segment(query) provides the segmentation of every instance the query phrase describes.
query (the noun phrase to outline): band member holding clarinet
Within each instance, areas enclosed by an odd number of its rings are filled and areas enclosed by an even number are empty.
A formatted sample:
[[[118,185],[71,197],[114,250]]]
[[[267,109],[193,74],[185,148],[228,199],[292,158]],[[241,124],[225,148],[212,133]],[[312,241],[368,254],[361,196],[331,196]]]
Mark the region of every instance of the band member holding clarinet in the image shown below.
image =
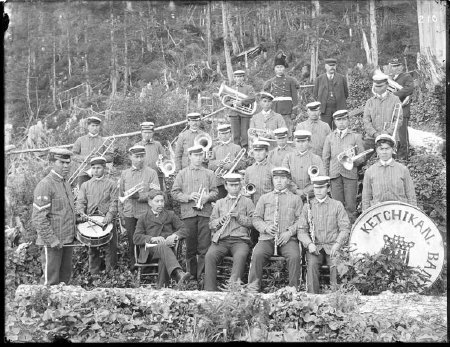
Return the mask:
[[[243,280],[244,271],[251,244],[249,227],[252,227],[252,218],[255,207],[250,198],[244,196],[240,193],[241,189],[241,175],[232,173],[224,176],[226,189],[229,193],[225,198],[218,200],[213,208],[209,224],[211,230],[215,230],[212,236],[212,242],[206,254],[205,261],[205,290],[210,291],[217,291],[217,286],[216,282],[217,274],[217,263],[230,253],[233,258],[233,266],[231,272],[230,281]]]
[[[249,273],[248,284],[257,281],[260,291],[262,287],[261,281],[264,264],[274,255],[280,255],[286,258],[289,275],[289,286],[299,287],[301,275],[301,254],[299,244],[297,237],[297,228],[300,218],[303,205],[301,198],[288,190],[287,185],[289,180],[290,170],[283,167],[277,167],[272,169],[274,190],[261,196],[257,203],[253,217],[253,225],[260,233],[258,242],[254,248],[252,254]]]
[[[273,167],[277,167],[281,166],[285,156],[289,153],[294,151],[294,147],[288,143],[288,129],[284,127],[273,130],[277,143],[277,147],[269,151],[267,159]]]
[[[124,226],[127,232],[129,264],[130,270],[134,270],[134,250],[133,237],[138,218],[148,210],[147,197],[147,192],[151,190],[159,190],[160,188],[157,172],[148,166],[144,166],[144,159],[146,152],[145,147],[141,145],[135,145],[128,150],[131,163],[131,168],[122,171],[119,181],[119,215],[122,219],[121,222]]]
[[[66,180],[68,176],[70,168],[72,152],[68,150],[59,148],[52,148],[49,152],[49,159],[52,169],[49,174],[38,183],[34,191],[32,218],[32,223],[37,233],[36,245],[42,246],[41,257],[41,262],[43,271],[43,275],[41,279],[41,284],[48,285],[58,284],[61,282],[68,284],[70,280],[72,271],[72,247],[64,247],[64,245],[72,243],[75,237],[76,219],[75,214],[74,197],[70,186]]]
[[[227,191],[224,186],[224,182],[223,173],[227,173],[232,168],[234,160],[238,155],[242,148],[237,144],[231,141],[231,124],[220,124],[217,126],[218,134],[218,140],[216,144],[212,149],[212,155],[208,163],[208,168],[216,174],[218,191],[218,199],[222,199],[227,195]],[[242,160],[236,165],[235,170],[243,168],[245,164],[243,160]]]
[[[307,292],[311,293],[318,294],[320,289],[319,282],[319,265],[325,262],[330,266],[330,284],[334,287],[337,283],[337,273],[336,269],[335,256],[339,250],[347,241],[350,231],[350,222],[344,207],[340,201],[330,198],[327,194],[331,179],[327,176],[317,176],[312,179],[315,197],[309,201],[303,207],[301,220],[299,224],[298,238],[307,250],[306,256],[307,266]]]
[[[385,134],[381,134],[375,139],[376,150],[379,160],[367,169],[364,175],[362,197],[362,210],[363,212],[375,204],[386,201],[398,201],[405,202],[411,205],[417,206],[414,184],[410,175],[408,168],[404,165],[394,160],[393,155],[396,142],[392,136]]]
[[[150,263],[153,259],[158,259],[158,288],[168,285],[171,276],[178,284],[187,282],[190,278],[190,274],[183,271],[172,249],[178,239],[184,239],[187,235],[187,230],[184,224],[174,212],[164,208],[165,200],[163,191],[158,190],[153,190],[147,193],[149,209],[138,220],[133,238],[134,243],[138,246],[138,257],[137,261],[140,263]]]
[[[340,201],[345,207],[348,213],[351,223],[353,223],[356,219],[357,179],[358,179],[357,166],[363,163],[365,159],[363,155],[359,155],[364,152],[364,146],[361,135],[348,128],[349,122],[348,110],[338,110],[332,115],[337,129],[328,135],[325,141],[322,158],[324,163],[325,169],[324,174],[330,176],[331,180],[331,196],[335,199]],[[345,157],[351,162],[350,167],[344,157]],[[355,157],[357,152],[359,158]]]
[[[118,196],[118,190],[117,183],[105,176],[106,159],[103,157],[93,157],[90,162],[93,178],[83,183],[79,190],[76,201],[76,211],[81,221],[86,222],[89,216],[96,215],[104,216],[102,224],[106,225],[112,223],[118,212],[117,200]],[[100,249],[104,247],[105,255],[105,269],[107,272],[112,270],[116,267],[117,259],[117,232],[114,226],[111,231],[113,236],[107,245],[96,247],[89,247],[89,273],[96,274],[100,272],[101,266]]]
[[[211,243],[211,233],[208,224],[212,209],[211,203],[217,199],[218,192],[216,178],[213,172],[202,165],[204,154],[203,147],[199,144],[188,149],[190,165],[179,172],[175,178],[171,193],[174,200],[180,202],[181,214],[181,218],[188,230],[186,240],[186,255],[187,271],[190,272],[194,279],[200,281],[204,269],[205,255]]]
[[[164,175],[161,171],[157,166],[156,163],[158,160],[160,155],[167,156],[164,148],[159,141],[153,140],[154,132],[154,122],[144,122],[140,124],[141,128],[141,132],[142,140],[135,144],[145,146],[146,154],[144,160],[144,166],[148,166],[157,172],[161,190],[165,191],[164,180]]]

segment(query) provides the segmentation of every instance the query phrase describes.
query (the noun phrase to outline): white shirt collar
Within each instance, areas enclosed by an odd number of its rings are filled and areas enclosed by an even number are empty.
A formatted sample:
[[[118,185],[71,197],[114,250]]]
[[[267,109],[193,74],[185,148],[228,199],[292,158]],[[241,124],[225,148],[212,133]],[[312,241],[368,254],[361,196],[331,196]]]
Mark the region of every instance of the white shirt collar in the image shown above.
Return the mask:
[[[338,129],[336,129],[336,133],[341,136],[339,137],[342,138],[343,138],[347,132],[348,130],[348,128],[347,128],[343,130],[342,131]]]
[[[299,155],[304,155],[309,151],[308,150],[302,151],[304,152],[297,151]]]
[[[88,133],[88,136],[91,137],[95,137],[99,136],[99,133],[95,134],[95,135],[91,133]]]
[[[101,177],[97,177],[99,178],[93,176],[92,178],[96,180],[100,180],[104,178],[105,177],[104,173]]]
[[[62,179],[64,179],[63,176],[62,176],[52,169],[51,172],[57,176],[58,177]]]
[[[325,196],[325,198],[321,199],[316,198],[319,203],[321,204],[325,202],[328,196]]]
[[[327,75],[328,79],[332,79],[334,76],[334,74],[328,74],[327,72]]]
[[[392,162],[393,158],[391,158],[387,161],[384,161],[380,159],[380,162],[382,166],[386,166],[390,164]]]

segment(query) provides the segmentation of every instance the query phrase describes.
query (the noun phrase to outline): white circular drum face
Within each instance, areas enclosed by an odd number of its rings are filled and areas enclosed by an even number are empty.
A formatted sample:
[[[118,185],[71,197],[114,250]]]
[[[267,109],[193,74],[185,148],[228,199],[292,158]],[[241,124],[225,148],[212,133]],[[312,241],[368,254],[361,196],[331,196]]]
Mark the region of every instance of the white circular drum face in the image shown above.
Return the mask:
[[[100,226],[96,225],[90,221],[88,221],[78,225],[78,229],[83,236],[90,238],[99,238],[109,234],[112,228],[112,223],[107,226],[104,231]],[[99,223],[102,223],[104,217],[100,216],[90,216],[91,219]]]
[[[349,243],[353,255],[366,253],[375,254],[384,247],[394,243],[396,251],[407,265],[417,268],[426,278],[426,287],[432,286],[442,270],[444,259],[444,246],[440,232],[429,217],[416,207],[405,203],[394,201],[388,201],[372,206],[358,218],[352,228]]]

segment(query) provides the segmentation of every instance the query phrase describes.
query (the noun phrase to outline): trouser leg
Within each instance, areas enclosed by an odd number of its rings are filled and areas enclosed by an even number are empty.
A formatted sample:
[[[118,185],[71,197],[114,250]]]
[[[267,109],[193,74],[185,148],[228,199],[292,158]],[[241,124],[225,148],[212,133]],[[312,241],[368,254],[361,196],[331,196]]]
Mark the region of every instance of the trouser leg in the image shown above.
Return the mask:
[[[323,255],[322,250],[318,255],[312,254],[308,251],[306,254],[307,264],[307,293],[313,293],[318,294],[320,289],[319,280],[319,265],[322,264]]]
[[[243,283],[243,277],[245,269],[245,266],[250,249],[249,243],[242,241],[234,241],[231,246],[231,253],[233,257],[233,264],[230,277],[230,280],[233,281],[241,280]]]
[[[88,253],[89,257],[89,272],[92,274],[96,274],[100,272],[101,264],[100,251],[100,247],[89,247]]]
[[[344,195],[344,187],[343,178],[340,174],[339,176],[330,180],[331,195],[333,199],[340,201],[343,204],[345,204]]]
[[[46,247],[44,246],[41,251],[41,262],[43,271],[43,275],[40,282],[44,285],[54,285],[60,283],[60,270],[62,261],[62,257],[63,249]],[[71,248],[70,246],[65,248]]]
[[[166,189],[164,181],[164,177],[165,176],[162,175],[158,176],[158,177],[160,188],[160,190],[164,192],[166,191]]]
[[[217,291],[217,264],[228,254],[229,250],[225,241],[219,241],[218,244],[212,243],[209,248],[205,256],[205,274],[204,289],[207,291]]]
[[[198,217],[192,217],[183,219],[184,224],[188,230],[188,233],[185,239],[186,249],[186,263],[187,273],[188,271],[195,280],[197,277],[197,246],[198,224]]]
[[[297,240],[289,240],[286,244],[280,247],[280,251],[282,256],[286,258],[289,276],[289,286],[294,286],[295,288],[299,288],[301,275],[301,255],[299,245]]]
[[[293,122],[291,118],[291,114],[287,115],[282,115],[283,118],[285,122],[286,126],[288,130],[288,138],[290,139],[292,138],[292,134]]]
[[[240,135],[241,147],[244,148],[248,149],[248,131],[251,117],[240,117]]]
[[[258,280],[258,286],[260,291],[262,288],[262,274],[264,265],[273,254],[274,252],[274,240],[260,240],[256,245],[253,250],[251,260],[249,272],[248,283],[252,283]]]
[[[241,135],[241,123],[240,119],[242,119],[238,116],[230,116],[229,119],[231,126],[233,141],[236,144],[240,145]]]
[[[117,262],[117,247],[118,239],[116,227],[114,226],[111,231],[112,235],[112,237],[108,244],[104,246],[105,248],[105,265],[106,271],[109,271],[116,268]]]
[[[330,284],[333,288],[334,287],[337,285],[337,274],[336,263],[335,258],[327,254],[325,254],[326,262],[330,269]]]
[[[134,249],[133,236],[135,231],[137,220],[136,218],[130,217],[124,217],[125,224],[125,228],[127,232],[128,246],[129,267],[133,268],[135,260],[134,257]]]
[[[64,283],[69,284],[71,278],[72,270],[72,261],[73,247],[64,247],[62,248],[62,252],[61,263],[59,273],[59,281]]]
[[[164,244],[159,244],[152,248],[152,254],[151,260],[157,259],[159,260],[158,265],[158,286],[161,287],[167,284],[169,277],[175,269],[182,269],[172,249]]]
[[[407,118],[404,117],[402,123],[398,129],[399,142],[398,147],[397,154],[398,158],[403,159],[408,159],[409,151],[409,138],[408,129],[409,117]]]
[[[347,211],[350,221],[353,225],[356,219],[356,207],[357,185],[357,179],[351,179],[343,177],[342,176],[343,184],[343,188],[344,198],[345,202],[344,205]]]
[[[205,256],[211,244],[211,232],[209,228],[209,217],[198,216],[198,241],[197,246],[198,260],[197,273],[197,277],[199,280],[201,275],[204,271],[205,267]]]
[[[322,121],[326,122],[330,127],[331,131],[332,130],[336,129],[336,127],[333,120],[333,116],[332,118],[333,113],[337,111],[337,108],[335,103],[327,103],[324,111],[321,115],[320,117]]]

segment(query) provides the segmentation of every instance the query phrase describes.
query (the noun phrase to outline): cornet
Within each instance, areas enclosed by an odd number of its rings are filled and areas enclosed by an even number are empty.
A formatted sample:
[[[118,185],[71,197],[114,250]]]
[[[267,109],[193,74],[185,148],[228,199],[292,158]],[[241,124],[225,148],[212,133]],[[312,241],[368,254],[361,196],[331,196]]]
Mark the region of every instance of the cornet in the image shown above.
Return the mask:
[[[246,196],[250,196],[254,194],[256,191],[256,186],[254,184],[250,183],[249,182],[246,186],[242,187],[242,195]]]
[[[198,211],[203,209],[203,205],[202,200],[204,196],[206,193],[206,189],[201,187],[203,186],[201,184],[198,192],[200,195],[195,206],[193,206],[193,209]]]
[[[310,176],[310,180],[311,179],[319,175],[319,170],[318,166],[314,165],[311,165],[308,169],[308,175]]]
[[[234,104],[237,102],[248,98],[248,96],[229,87],[222,83],[219,89],[218,95],[221,99],[222,104],[226,107],[239,112],[250,116],[254,114],[256,110],[256,100],[252,105],[246,106],[238,106]],[[232,106],[226,104],[230,101],[232,101]]]
[[[126,200],[130,197],[137,192],[142,190],[144,187],[144,183],[143,181],[141,182],[129,189],[125,192],[123,197],[120,197],[118,198],[120,202],[121,203],[123,204],[125,200]]]

